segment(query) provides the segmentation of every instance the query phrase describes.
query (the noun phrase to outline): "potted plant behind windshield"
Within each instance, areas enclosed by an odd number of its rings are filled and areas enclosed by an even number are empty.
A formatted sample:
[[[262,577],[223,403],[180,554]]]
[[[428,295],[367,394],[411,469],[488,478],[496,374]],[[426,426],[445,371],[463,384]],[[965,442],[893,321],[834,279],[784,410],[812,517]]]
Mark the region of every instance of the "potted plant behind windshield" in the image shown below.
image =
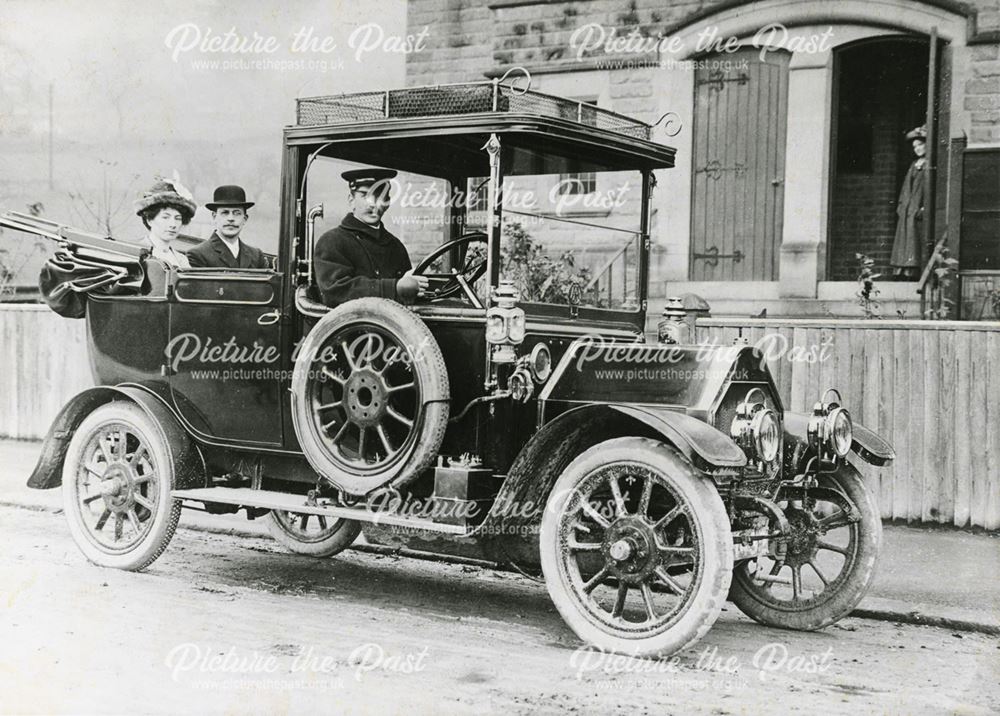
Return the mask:
[[[504,164],[502,191],[500,199],[502,216],[501,279],[513,282],[523,303],[570,307],[569,315],[574,318],[581,309],[603,309],[592,317],[609,320],[608,311],[635,313],[640,309],[646,294],[643,279],[645,264],[643,205],[644,178],[641,171],[612,170],[578,156],[561,155],[552,151],[512,147]],[[561,309],[555,315],[567,315]],[[544,314],[552,312],[538,307]]]

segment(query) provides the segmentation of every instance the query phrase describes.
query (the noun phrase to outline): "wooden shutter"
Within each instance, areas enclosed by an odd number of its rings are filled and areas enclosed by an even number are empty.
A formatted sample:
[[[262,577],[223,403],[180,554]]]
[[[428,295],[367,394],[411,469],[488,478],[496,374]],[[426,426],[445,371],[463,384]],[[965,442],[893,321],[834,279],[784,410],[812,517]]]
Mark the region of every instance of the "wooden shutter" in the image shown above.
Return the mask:
[[[739,52],[708,58],[695,71],[695,99],[692,214],[690,280],[713,281],[777,281],[782,226],[789,53],[770,51],[762,62],[759,49],[750,48]]]

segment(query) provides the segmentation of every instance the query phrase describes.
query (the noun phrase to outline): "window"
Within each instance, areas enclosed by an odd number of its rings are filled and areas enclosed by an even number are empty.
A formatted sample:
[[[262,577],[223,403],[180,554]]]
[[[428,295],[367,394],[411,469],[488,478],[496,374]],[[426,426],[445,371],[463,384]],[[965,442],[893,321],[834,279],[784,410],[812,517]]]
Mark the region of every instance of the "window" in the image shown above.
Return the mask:
[[[591,194],[597,191],[595,172],[571,172],[560,175],[559,194],[566,196]],[[560,109],[563,118],[591,125],[596,126],[596,113],[593,108],[596,108],[597,97],[572,97],[568,98],[580,103],[572,108]]]

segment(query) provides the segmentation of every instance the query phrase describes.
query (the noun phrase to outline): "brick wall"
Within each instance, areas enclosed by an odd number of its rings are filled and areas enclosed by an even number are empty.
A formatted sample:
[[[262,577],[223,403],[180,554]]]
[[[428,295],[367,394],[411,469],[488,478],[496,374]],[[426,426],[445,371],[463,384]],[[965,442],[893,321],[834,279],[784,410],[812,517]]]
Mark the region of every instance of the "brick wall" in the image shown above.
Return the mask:
[[[635,29],[645,36],[669,35],[692,17],[722,5],[724,0],[589,0],[574,2],[487,0],[409,0],[408,11],[409,32],[416,32],[426,25],[431,29],[427,50],[407,57],[407,84],[415,85],[482,80],[485,75],[510,65],[569,70],[595,69],[594,61],[616,59],[603,53],[584,57],[582,63],[570,48],[572,32],[592,22],[617,31],[620,38]],[[830,278],[852,281],[856,273],[855,252],[869,253],[882,262],[888,259],[895,227],[895,203],[907,157],[894,156],[891,148],[875,155],[877,177],[839,176],[831,202]],[[951,118],[951,127],[968,129],[970,146],[1000,143],[1000,44],[993,39],[986,45],[980,41],[964,49],[954,64],[958,77],[958,115]],[[657,83],[663,75],[660,69],[629,67],[610,72],[607,107],[646,121],[655,121],[663,110],[658,103]],[[963,5],[975,10],[975,30],[981,35],[1000,32],[1000,7],[995,0],[970,0]],[[898,147],[897,126],[889,128],[887,120],[873,123],[875,146]],[[551,75],[537,76],[543,91]],[[630,53],[616,58],[633,61],[640,58]],[[659,271],[654,256],[653,281]],[[865,212],[851,211],[864,206]]]
[[[509,3],[504,0],[410,0],[408,7],[409,32],[415,32],[426,26],[431,29],[426,51],[407,56],[407,83],[415,85],[483,79],[485,73],[510,64],[533,66],[575,65],[578,59],[570,50],[570,37],[575,30],[592,22],[617,31],[621,37],[635,29],[649,38],[668,33],[692,16],[722,4],[722,0],[593,0],[570,2]],[[968,76],[964,80],[964,97],[961,105],[968,114],[970,144],[1000,143],[1000,43],[969,46]],[[620,112],[651,113],[652,101],[641,101],[652,96],[651,71],[622,70],[616,73],[616,84],[624,85],[612,108]],[[976,10],[976,29],[981,33],[1000,31],[1000,7],[995,0],[972,0],[964,4]]]
[[[970,65],[972,73],[965,82],[965,96],[964,107],[970,114],[971,129],[969,139],[970,143],[980,143],[995,144],[1000,143],[1000,44],[983,44],[970,47]],[[994,13],[988,17],[999,18],[1000,13]],[[981,21],[985,13],[980,13]]]

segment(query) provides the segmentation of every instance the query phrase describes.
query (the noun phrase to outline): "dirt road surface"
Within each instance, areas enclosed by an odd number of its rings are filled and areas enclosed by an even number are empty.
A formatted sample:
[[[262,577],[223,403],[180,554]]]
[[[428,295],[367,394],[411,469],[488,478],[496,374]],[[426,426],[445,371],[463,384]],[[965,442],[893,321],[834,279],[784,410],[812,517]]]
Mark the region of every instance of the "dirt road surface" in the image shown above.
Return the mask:
[[[273,541],[180,529],[166,553],[143,574],[100,569],[86,562],[70,540],[62,515],[0,506],[0,713],[349,713],[358,714],[545,713],[660,714],[997,713],[1000,708],[1000,643],[990,636],[851,618],[822,633],[806,634],[766,628],[749,621],[730,605],[705,640],[670,661],[631,660],[584,650],[553,609],[543,586],[523,577],[476,567],[349,551],[324,560],[289,555]]]

